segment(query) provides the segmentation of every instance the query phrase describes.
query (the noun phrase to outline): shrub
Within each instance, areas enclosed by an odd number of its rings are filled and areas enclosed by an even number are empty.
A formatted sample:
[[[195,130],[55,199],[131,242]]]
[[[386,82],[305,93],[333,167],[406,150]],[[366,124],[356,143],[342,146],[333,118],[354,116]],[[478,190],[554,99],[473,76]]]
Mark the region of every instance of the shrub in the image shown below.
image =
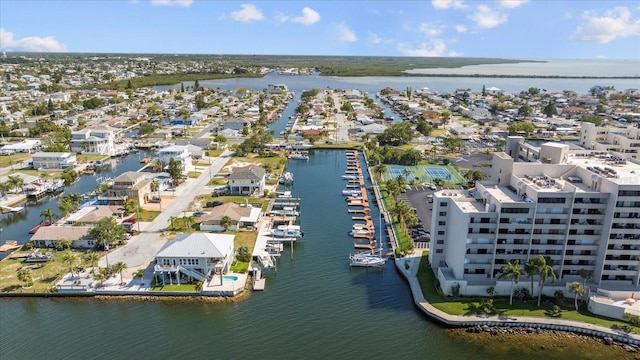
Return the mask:
[[[458,297],[460,294],[460,285],[459,283],[455,283],[455,284],[451,286],[451,293],[453,297]]]

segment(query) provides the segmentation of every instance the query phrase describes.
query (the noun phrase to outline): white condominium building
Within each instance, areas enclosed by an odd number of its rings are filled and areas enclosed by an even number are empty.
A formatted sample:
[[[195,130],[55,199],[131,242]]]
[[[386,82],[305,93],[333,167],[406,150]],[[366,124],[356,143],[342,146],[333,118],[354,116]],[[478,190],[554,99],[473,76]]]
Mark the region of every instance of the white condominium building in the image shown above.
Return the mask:
[[[550,295],[573,281],[582,281],[578,270],[585,269],[593,274],[592,283],[599,287],[638,290],[640,278],[640,164],[635,160],[625,160],[615,153],[586,150],[570,150],[569,144],[545,143],[534,153],[539,162],[517,162],[504,151],[493,155],[491,180],[477,182],[474,190],[443,190],[435,193],[433,205],[430,262],[445,293],[450,293],[452,286],[460,286],[460,293],[484,295],[487,287],[494,286],[503,294],[509,293],[510,282],[498,280],[503,266],[517,259],[521,265],[540,254],[550,260],[558,279],[554,284],[546,284],[544,293]],[[507,143],[507,152],[520,155],[519,138],[513,136]],[[522,281],[528,278],[523,271]]]
[[[592,123],[586,122],[582,122],[582,126],[580,139],[580,143],[584,148],[600,151],[615,151],[621,153],[623,157],[628,158],[640,159],[640,128],[629,126],[623,128],[611,126],[603,126],[599,127]]]

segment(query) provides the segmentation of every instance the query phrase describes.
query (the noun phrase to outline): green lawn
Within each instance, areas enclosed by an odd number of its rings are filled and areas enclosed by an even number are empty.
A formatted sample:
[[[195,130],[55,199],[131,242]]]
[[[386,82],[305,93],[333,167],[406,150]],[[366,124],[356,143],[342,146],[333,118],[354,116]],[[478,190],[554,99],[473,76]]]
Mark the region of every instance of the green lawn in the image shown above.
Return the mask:
[[[251,263],[247,262],[237,261],[230,267],[231,272],[238,273],[246,273],[248,270],[249,264]]]
[[[196,292],[196,285],[194,284],[179,284],[181,285],[174,284],[160,285],[162,284],[156,286],[150,287],[151,292],[152,291],[173,292]]]
[[[452,315],[467,315],[477,313],[480,302],[488,298],[474,298],[470,297],[454,298],[444,296],[436,285],[436,277],[428,262],[428,254],[423,254],[417,276],[424,298],[432,305],[438,309]],[[548,317],[554,305],[547,305],[543,304],[538,308],[536,299],[532,299],[524,302],[514,299],[513,305],[509,305],[509,297],[495,297],[494,304],[495,313],[500,314],[514,316],[543,317]],[[610,328],[628,325],[626,322],[600,317],[591,313],[584,308],[583,303],[579,311],[575,311],[572,299],[566,299],[561,305],[560,319],[572,320],[599,325]],[[634,333],[640,333],[640,329],[634,329]]]
[[[137,216],[138,221],[146,222],[150,222],[154,220],[161,212],[159,211],[147,210],[141,209],[143,210],[140,210]]]
[[[19,154],[14,154],[6,156],[0,156],[0,167],[9,167],[23,161],[31,158],[31,154],[17,153]]]

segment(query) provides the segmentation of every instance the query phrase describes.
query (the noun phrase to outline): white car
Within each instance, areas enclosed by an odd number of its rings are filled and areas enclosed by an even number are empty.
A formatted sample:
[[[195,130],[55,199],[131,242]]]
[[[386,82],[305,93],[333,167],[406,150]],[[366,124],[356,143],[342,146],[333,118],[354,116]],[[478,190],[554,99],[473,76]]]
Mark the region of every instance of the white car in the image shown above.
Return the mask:
[[[429,187],[429,189],[434,191],[437,190],[436,186],[432,184],[430,184]]]

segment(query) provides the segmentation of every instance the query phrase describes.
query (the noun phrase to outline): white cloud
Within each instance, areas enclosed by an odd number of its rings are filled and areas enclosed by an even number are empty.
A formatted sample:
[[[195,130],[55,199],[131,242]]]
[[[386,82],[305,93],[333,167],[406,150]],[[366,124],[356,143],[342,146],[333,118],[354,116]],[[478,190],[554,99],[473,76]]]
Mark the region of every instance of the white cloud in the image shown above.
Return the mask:
[[[231,12],[230,16],[235,20],[241,22],[261,21],[265,18],[261,11],[252,4],[241,4],[241,10]]]
[[[419,32],[428,38],[432,38],[436,37],[441,33],[442,29],[442,27],[434,24],[432,23],[421,23],[419,27]]]
[[[337,28],[339,39],[340,41],[347,42],[356,42],[358,39],[355,33],[343,22],[338,24],[337,23]]]
[[[276,17],[275,15],[275,20],[278,22],[285,22],[289,21],[289,17],[283,13],[281,12],[277,12]]]
[[[67,52],[66,45],[65,45],[57,41],[53,36],[44,37],[27,37],[19,39],[14,39],[14,33],[6,31],[2,28],[0,28],[0,50],[10,49],[15,51],[36,52]]]
[[[368,39],[368,43],[376,45],[379,44],[383,42],[383,39],[376,34],[375,33],[371,33]]]
[[[432,0],[432,6],[436,9],[440,9],[438,10],[451,8],[460,9],[465,8],[465,6],[462,1],[463,0]]]
[[[477,7],[477,11],[468,17],[477,24],[480,28],[492,28],[506,22],[508,19],[507,15],[504,14],[492,9],[485,5],[481,5]]]
[[[586,20],[586,24],[579,26],[573,35],[572,39],[587,41],[595,41],[602,44],[607,43],[617,38],[621,38],[640,35],[640,19],[633,19],[631,12],[627,7],[617,7],[611,10],[607,10],[602,17],[592,12],[586,12],[583,16]]]
[[[467,27],[463,25],[459,24],[455,26],[456,31],[459,33],[464,33],[468,31]]]
[[[302,11],[302,16],[294,17],[294,18],[290,20],[293,22],[302,24],[306,26],[312,25],[316,23],[321,20],[320,19],[321,17],[319,13],[312,9],[308,7],[304,7]]]
[[[406,56],[438,57],[448,56],[446,57],[460,56],[461,54],[456,52],[448,49],[443,39],[430,39],[426,41],[421,43],[417,48],[413,48],[406,44],[399,44],[399,50]]]
[[[500,0],[500,4],[502,7],[509,8],[516,8],[529,2],[529,0]]]
[[[157,6],[170,6],[189,7],[193,2],[193,0],[151,0],[151,4]]]

